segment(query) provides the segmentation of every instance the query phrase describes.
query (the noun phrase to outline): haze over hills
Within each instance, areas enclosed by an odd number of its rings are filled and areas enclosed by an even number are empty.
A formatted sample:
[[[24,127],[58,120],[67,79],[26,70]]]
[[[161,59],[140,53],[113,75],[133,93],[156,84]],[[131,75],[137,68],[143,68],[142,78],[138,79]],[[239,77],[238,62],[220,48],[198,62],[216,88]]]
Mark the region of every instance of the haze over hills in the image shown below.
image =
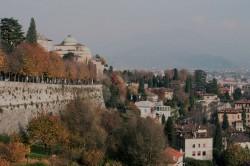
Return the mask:
[[[114,64],[114,67],[120,69],[126,69],[130,68],[137,69],[163,69],[177,67],[177,68],[181,68],[198,69],[196,68],[207,70],[212,70],[233,69],[238,67],[238,65],[237,64],[221,56],[205,55],[181,56],[171,56],[173,57],[165,56],[154,56],[154,58],[151,57],[153,56],[142,55],[144,56],[129,56],[117,58],[108,57],[110,58],[108,58],[111,64]]]

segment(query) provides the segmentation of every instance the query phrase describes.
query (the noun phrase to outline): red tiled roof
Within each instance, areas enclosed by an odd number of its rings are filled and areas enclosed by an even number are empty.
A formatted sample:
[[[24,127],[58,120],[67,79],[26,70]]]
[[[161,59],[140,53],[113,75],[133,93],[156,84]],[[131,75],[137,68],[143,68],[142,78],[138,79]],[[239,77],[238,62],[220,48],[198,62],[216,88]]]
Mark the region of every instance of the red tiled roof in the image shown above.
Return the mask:
[[[164,155],[170,160],[172,161],[170,162],[177,162],[178,159],[184,155],[185,154],[177,150],[170,147],[167,147],[164,151]]]

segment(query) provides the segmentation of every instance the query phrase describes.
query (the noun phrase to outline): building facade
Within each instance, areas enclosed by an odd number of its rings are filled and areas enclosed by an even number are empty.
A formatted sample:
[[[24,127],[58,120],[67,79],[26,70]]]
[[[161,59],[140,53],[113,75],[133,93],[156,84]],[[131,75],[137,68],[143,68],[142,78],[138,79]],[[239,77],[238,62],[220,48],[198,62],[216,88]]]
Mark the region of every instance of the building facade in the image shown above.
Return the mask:
[[[54,46],[54,51],[56,51],[61,57],[65,57],[63,56],[70,53],[73,53],[74,57],[75,60],[81,62],[88,64],[92,57],[90,49],[84,45],[80,43],[78,43],[78,41],[70,35],[69,35],[59,44]]]

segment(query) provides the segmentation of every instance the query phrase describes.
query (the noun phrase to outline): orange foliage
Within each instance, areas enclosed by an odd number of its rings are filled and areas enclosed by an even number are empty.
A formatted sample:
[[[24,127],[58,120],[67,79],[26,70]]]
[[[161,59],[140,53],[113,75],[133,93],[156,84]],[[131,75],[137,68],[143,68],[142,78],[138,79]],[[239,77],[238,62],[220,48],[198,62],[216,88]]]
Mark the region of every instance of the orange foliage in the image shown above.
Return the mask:
[[[51,77],[55,77],[60,78],[65,77],[65,68],[64,63],[62,59],[59,55],[54,52],[51,52],[49,56],[48,74]]]
[[[2,71],[6,71],[7,67],[7,61],[6,56],[2,50],[0,48],[0,70]]]
[[[9,144],[8,145],[8,160],[12,162],[15,162],[20,161],[24,159],[25,159],[25,155],[29,152],[28,151],[24,144],[18,142],[14,142]]]
[[[104,153],[100,150],[94,149],[83,153],[83,158],[82,156],[83,161],[82,162],[87,165],[92,166],[94,166],[99,165],[102,160],[104,156]]]
[[[10,166],[10,163],[6,160],[2,158],[1,157],[0,155],[0,166]]]
[[[117,73],[113,73],[111,77],[112,81],[112,83],[118,86],[120,94],[121,99],[123,102],[126,98],[127,92],[126,84],[122,77],[118,74]]]

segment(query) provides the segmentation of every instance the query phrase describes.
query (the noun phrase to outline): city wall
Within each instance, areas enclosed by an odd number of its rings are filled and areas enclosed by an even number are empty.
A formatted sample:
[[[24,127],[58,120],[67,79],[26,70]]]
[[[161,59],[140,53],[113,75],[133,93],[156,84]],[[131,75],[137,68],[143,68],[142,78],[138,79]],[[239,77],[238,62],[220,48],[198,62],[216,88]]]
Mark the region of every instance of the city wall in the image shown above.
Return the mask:
[[[93,100],[98,105],[103,106],[104,104],[102,90],[102,85],[67,85],[51,84],[29,83],[12,82],[4,81],[0,81],[0,133],[6,133],[8,134],[19,131],[20,129],[24,129],[27,125],[30,119],[34,117],[40,112],[45,111],[49,113],[57,113],[65,108],[70,101],[74,100],[76,96],[80,96],[84,100]]]

